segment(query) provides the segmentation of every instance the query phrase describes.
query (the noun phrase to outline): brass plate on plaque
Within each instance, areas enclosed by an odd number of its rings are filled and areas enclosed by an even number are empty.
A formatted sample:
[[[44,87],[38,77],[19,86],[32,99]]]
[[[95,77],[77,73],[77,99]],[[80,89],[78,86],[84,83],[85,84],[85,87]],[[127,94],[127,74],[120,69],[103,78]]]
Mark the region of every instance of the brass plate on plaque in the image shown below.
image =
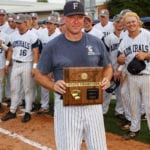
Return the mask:
[[[100,86],[103,76],[103,68],[101,67],[67,67],[69,68],[64,68],[63,72],[64,78],[65,83],[66,81],[66,85],[67,87],[66,92],[63,96],[63,102],[64,106],[75,105],[86,105],[97,104],[101,104],[103,100],[103,94]]]

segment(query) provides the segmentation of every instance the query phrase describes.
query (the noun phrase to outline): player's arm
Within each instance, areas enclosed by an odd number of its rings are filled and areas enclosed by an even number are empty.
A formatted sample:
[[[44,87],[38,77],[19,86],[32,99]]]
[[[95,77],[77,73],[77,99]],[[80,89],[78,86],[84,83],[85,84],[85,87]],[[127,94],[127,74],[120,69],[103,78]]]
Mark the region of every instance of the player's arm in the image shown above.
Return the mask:
[[[118,52],[118,55],[117,62],[121,65],[125,64],[125,55],[122,53]]]
[[[113,74],[113,68],[111,64],[108,64],[108,65],[104,67],[103,78],[101,85],[103,90],[107,89],[110,85],[110,82],[112,78]]]
[[[53,80],[46,74],[40,73],[42,72],[38,69],[37,68],[34,72],[34,78],[39,84],[47,89],[52,90],[54,90],[54,84],[55,84]]]
[[[12,58],[13,49],[11,45],[10,44],[9,42],[6,54],[6,60],[4,70],[6,74],[8,72],[8,68],[11,62]]]
[[[33,45],[32,43],[33,56],[33,68],[36,69],[39,58],[39,46],[38,39]]]
[[[139,60],[146,60],[150,59],[150,52],[148,53],[143,52],[139,50],[136,54],[136,58]]]
[[[66,93],[66,84],[63,80],[59,80],[55,82],[53,79],[46,74],[41,73],[40,70],[36,69],[34,71],[34,76],[33,76],[34,78],[40,85],[49,90],[54,91],[58,93],[62,94]]]

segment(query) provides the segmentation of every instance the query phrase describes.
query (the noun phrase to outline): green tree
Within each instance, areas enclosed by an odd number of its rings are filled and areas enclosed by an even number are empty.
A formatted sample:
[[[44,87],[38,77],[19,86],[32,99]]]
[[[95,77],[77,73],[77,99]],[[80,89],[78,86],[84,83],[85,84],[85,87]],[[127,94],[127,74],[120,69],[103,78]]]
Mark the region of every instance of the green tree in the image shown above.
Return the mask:
[[[48,0],[37,0],[37,2],[43,2],[48,3]]]
[[[150,0],[108,0],[106,3],[110,12],[110,17],[112,17],[117,14],[120,13],[121,10],[125,9],[129,9],[135,12],[141,17],[148,17],[150,14],[150,10],[149,8],[150,4]]]

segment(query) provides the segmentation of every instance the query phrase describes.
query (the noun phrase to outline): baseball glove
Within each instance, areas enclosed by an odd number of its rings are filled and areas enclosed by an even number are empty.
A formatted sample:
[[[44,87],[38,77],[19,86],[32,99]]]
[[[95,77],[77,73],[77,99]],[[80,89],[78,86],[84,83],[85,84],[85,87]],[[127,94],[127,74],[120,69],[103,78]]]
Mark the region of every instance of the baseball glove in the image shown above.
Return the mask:
[[[128,64],[127,68],[128,72],[134,75],[136,75],[140,73],[140,72],[146,68],[146,65],[144,61],[138,60],[135,56],[132,61]]]
[[[120,84],[120,81],[116,81],[112,80],[111,83],[110,87],[105,90],[107,93],[113,93]]]

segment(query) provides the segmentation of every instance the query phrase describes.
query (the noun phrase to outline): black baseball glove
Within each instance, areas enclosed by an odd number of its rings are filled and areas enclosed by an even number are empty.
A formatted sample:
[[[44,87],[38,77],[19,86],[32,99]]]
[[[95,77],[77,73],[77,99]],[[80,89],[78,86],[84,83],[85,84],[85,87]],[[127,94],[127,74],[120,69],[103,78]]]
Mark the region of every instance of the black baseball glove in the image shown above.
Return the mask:
[[[140,73],[140,72],[146,68],[146,65],[144,61],[138,60],[135,56],[132,61],[128,64],[127,68],[128,72],[134,75],[136,75]]]

